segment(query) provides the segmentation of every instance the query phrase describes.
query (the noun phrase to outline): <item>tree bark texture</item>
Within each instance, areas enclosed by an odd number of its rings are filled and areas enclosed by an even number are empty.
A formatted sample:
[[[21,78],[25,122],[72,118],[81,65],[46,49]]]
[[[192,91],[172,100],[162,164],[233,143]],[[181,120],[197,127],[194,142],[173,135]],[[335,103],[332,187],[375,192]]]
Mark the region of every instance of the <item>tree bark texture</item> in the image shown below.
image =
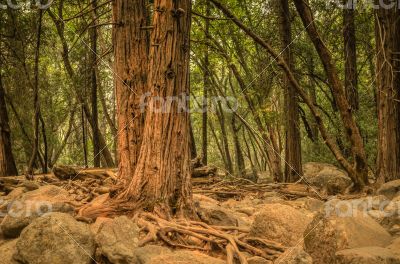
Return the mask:
[[[124,192],[120,194],[120,198],[127,198],[145,210],[158,212],[164,215],[168,215],[176,213],[192,214],[191,187],[190,178],[189,113],[182,108],[188,109],[188,102],[181,102],[173,99],[189,96],[188,75],[188,67],[190,51],[190,39],[191,9],[190,0],[155,0],[154,5],[153,27],[150,40],[150,51],[148,73],[148,89],[151,95],[148,99],[141,148],[133,179]],[[119,101],[120,105],[126,101]]]
[[[286,75],[283,78],[284,90],[284,104],[285,134],[285,182],[296,182],[302,174],[301,143],[299,121],[299,108],[297,94]],[[291,31],[290,10],[288,0],[280,0],[281,35],[283,50],[284,50],[283,57],[292,71],[293,65],[291,46],[292,42]]]
[[[114,47],[115,79],[118,131],[119,176],[122,182],[127,183],[132,179],[136,168],[140,150],[144,125],[144,106],[147,88],[148,42],[147,31],[143,29],[147,24],[146,0],[133,1],[127,0],[118,0],[113,2],[113,20],[115,24],[113,34]]]
[[[377,174],[379,182],[395,180],[400,178],[400,32],[400,9],[396,6],[390,9],[385,9],[381,8],[376,11],[376,49],[377,55],[376,59],[378,118],[378,147]]]

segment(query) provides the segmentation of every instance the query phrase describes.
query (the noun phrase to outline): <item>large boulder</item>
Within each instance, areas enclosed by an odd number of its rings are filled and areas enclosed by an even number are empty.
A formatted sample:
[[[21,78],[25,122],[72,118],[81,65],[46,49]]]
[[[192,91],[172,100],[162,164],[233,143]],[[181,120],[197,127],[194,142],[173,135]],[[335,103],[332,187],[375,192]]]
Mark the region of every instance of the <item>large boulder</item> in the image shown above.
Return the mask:
[[[318,187],[324,189],[327,194],[332,195],[345,193],[349,188],[352,184],[352,181],[345,172],[330,164],[311,162],[304,164],[303,169],[304,177],[310,184]]]
[[[400,179],[398,180],[396,180],[388,182],[382,185],[378,190],[378,194],[384,195],[390,199],[392,199],[397,196],[400,195]]]
[[[0,246],[0,264],[17,264],[17,263],[13,258],[13,254],[15,253],[17,240],[12,240],[4,243]]]
[[[93,257],[95,249],[94,239],[87,224],[76,221],[71,215],[62,213],[50,213],[36,219],[28,226],[22,232],[16,246],[17,251],[14,257],[17,261],[27,264],[40,264],[44,263],[61,264],[72,264],[76,263],[83,264],[89,264],[93,262]]]
[[[358,248],[341,250],[336,253],[336,264],[396,264],[400,263],[400,256],[395,254],[390,250],[385,248],[377,247],[366,247],[362,248]]]
[[[296,247],[288,248],[279,258],[274,261],[274,264],[313,264],[313,261],[310,255],[304,251],[302,247],[298,246]]]
[[[226,262],[222,260],[194,251],[182,250],[178,250],[180,251],[176,251],[169,253],[161,254],[152,258],[144,264],[175,264],[179,263],[180,264],[211,264],[209,263],[216,264],[225,264]]]
[[[74,206],[70,205],[71,199],[67,191],[57,186],[47,185],[33,191],[22,194],[8,204],[8,210],[6,215],[0,225],[3,233],[6,238],[14,238],[18,237],[22,230],[27,226],[35,219],[48,212],[60,212],[73,214],[74,210]]]
[[[316,215],[313,220],[308,226],[304,233],[305,251],[311,255],[315,264],[333,263],[336,252],[345,249],[376,246],[379,247],[384,247],[390,244],[392,238],[386,230],[374,220],[365,213],[358,211],[351,216],[336,211],[334,212],[321,212]]]
[[[138,244],[139,240],[139,228],[133,221],[129,219],[125,216],[121,216],[111,221],[106,221],[102,223],[97,234],[95,238],[96,243],[98,247],[97,250],[96,255],[101,256],[106,259],[111,263],[116,264],[126,264],[135,263],[136,257],[134,251]]]
[[[266,204],[259,213],[255,215],[255,219],[252,225],[251,224],[250,235],[252,236],[269,239],[281,243],[286,246],[295,246],[302,241],[304,231],[312,219],[300,211],[290,206],[281,204]]]

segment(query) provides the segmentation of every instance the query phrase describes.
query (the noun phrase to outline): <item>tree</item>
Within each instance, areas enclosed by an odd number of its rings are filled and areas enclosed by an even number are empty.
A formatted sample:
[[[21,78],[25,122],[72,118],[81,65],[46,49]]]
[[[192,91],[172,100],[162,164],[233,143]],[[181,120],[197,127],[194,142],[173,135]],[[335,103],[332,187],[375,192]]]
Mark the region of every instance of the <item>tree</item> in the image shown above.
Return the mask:
[[[102,155],[106,163],[106,167],[114,167],[114,162],[105,140],[105,139],[98,127],[97,128],[93,122],[92,114],[88,105],[81,92],[78,88],[77,76],[74,70],[69,56],[70,50],[65,34],[65,22],[63,19],[63,10],[64,2],[65,1],[61,0],[59,4],[58,15],[51,10],[47,10],[47,12],[51,18],[56,28],[58,36],[61,42],[62,46],[62,57],[65,70],[68,76],[73,84],[73,91],[78,101],[81,105],[85,116],[92,130],[92,133],[95,129],[99,137],[99,142]]]
[[[210,21],[208,17],[210,17],[211,8],[211,4],[206,0],[206,8],[205,29],[205,47],[204,62],[203,83],[204,86],[203,91],[203,104],[202,127],[202,163],[207,166],[207,160],[208,160],[207,156],[208,138],[207,140],[208,132],[207,126],[208,112],[208,102],[207,104],[208,96],[208,92],[210,84],[210,70],[209,65],[210,67],[209,52],[209,44],[208,42],[210,26]]]
[[[285,73],[295,90],[309,108],[318,126],[325,143],[331,151],[336,159],[348,173],[354,183],[355,190],[361,190],[367,183],[368,170],[365,150],[362,138],[358,127],[345,96],[344,90],[338,76],[337,70],[332,61],[332,58],[329,52],[318,33],[309,5],[303,2],[305,0],[294,0],[296,8],[302,19],[304,25],[312,42],[315,47],[323,65],[328,78],[329,84],[337,101],[342,122],[351,145],[353,157],[353,161],[346,159],[330,133],[328,131],[321,116],[320,109],[315,105],[310,97],[301,86],[288,65],[282,56],[272,48],[272,46],[240,21],[229,9],[216,0],[209,0],[218,8],[240,28],[257,43],[260,45],[270,54]]]
[[[34,116],[33,120],[34,128],[34,143],[32,155],[28,165],[27,174],[29,176],[33,175],[33,169],[34,163],[38,155],[39,149],[39,131],[40,113],[39,90],[39,68],[40,50],[41,38],[42,24],[43,12],[40,8],[38,11],[38,21],[37,26],[36,45],[35,55],[34,76],[33,99],[34,107]]]
[[[101,157],[100,152],[98,120],[98,110],[97,97],[98,86],[97,84],[99,80],[97,80],[97,51],[98,53],[97,44],[98,39],[97,26],[97,0],[90,0],[91,4],[91,8],[93,9],[92,16],[93,21],[92,26],[89,30],[90,44],[89,52],[90,64],[89,63],[90,71],[91,95],[92,116],[93,130],[93,157],[94,167],[100,167],[100,159]]]
[[[284,75],[283,83],[285,88],[284,95],[284,104],[285,134],[285,182],[294,182],[298,180],[302,174],[301,145],[299,122],[299,108],[297,94],[295,90],[290,83],[286,75]],[[292,41],[291,32],[290,10],[288,0],[280,0],[280,5],[279,7],[281,23],[281,33],[283,56],[291,71],[293,67],[293,62],[291,48]]]
[[[350,105],[354,111],[358,110],[359,106],[358,91],[357,87],[358,83],[357,60],[356,43],[355,20],[355,0],[347,1],[347,6],[343,10],[343,33],[344,45],[345,67],[345,90],[347,99]]]
[[[395,180],[400,178],[400,33],[400,11],[398,8],[398,2],[396,5],[389,9],[380,8],[376,10],[376,27],[375,31],[376,35],[376,50],[377,54],[376,61],[377,89],[378,127],[379,125],[378,144],[377,175],[380,182]],[[384,0],[385,4],[393,3],[394,2]]]
[[[146,104],[146,113],[143,131],[143,136],[138,159],[132,180],[119,197],[128,200],[140,208],[150,211],[154,211],[166,216],[176,213],[187,215],[192,213],[190,171],[189,122],[188,102],[179,100],[189,95],[188,69],[190,45],[191,7],[190,0],[155,0],[154,9],[148,71],[148,88],[150,95]],[[134,17],[136,11],[140,15],[140,9],[130,9],[124,8],[114,10],[115,17],[127,11],[128,15]],[[119,107],[126,105],[129,98],[124,98],[118,101]],[[127,160],[120,160],[121,166],[128,166]],[[134,42],[139,35],[133,34],[129,36]],[[137,132],[132,130],[127,132],[128,137]],[[117,1],[114,7],[121,7],[121,1]],[[118,116],[124,113],[119,110]],[[117,44],[116,49],[122,48]]]
[[[147,23],[146,0],[135,1],[123,0],[118,0],[113,3],[113,20],[116,25],[113,31],[115,83],[117,107],[117,118],[119,133],[118,133],[119,177],[125,183],[129,183],[135,172],[140,151],[143,133],[144,123],[144,108],[140,106],[145,102],[146,97],[148,73],[148,50],[149,44],[147,31],[145,29]]]
[[[8,114],[6,106],[5,97],[5,93],[2,81],[1,71],[0,74],[0,176],[9,176],[18,175],[17,169],[15,163],[11,145],[11,138],[10,134],[11,134],[9,123]]]

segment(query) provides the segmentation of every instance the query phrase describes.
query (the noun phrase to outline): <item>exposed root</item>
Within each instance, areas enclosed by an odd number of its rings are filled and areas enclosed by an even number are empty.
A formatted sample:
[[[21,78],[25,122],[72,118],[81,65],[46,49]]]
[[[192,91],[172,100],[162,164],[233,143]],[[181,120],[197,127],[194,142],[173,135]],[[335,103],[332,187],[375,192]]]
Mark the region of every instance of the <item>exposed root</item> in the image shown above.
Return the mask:
[[[211,226],[202,222],[192,221],[187,221],[180,219],[167,221],[153,214],[147,213],[141,213],[138,219],[139,226],[148,232],[144,239],[139,243],[142,246],[150,242],[154,242],[159,239],[169,246],[176,248],[182,248],[209,252],[213,249],[219,249],[226,254],[227,259],[227,263],[235,263],[235,258],[242,264],[247,264],[247,259],[243,253],[246,252],[251,255],[262,257],[269,260],[275,260],[286,248],[272,241],[256,240],[248,236],[248,230],[235,227],[227,227]]]

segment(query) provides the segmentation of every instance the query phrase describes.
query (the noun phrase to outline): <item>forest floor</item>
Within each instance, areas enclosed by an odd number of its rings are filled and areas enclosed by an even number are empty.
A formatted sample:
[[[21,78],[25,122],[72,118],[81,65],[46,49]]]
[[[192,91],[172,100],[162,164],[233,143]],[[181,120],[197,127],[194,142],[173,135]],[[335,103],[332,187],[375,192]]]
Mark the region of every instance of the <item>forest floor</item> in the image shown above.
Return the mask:
[[[79,216],[79,209],[87,203],[101,203],[112,193],[116,178],[114,169],[80,169],[65,167],[51,174],[35,176],[34,180],[28,180],[23,176],[0,178],[0,208],[1,214],[0,263],[188,263],[290,263],[294,264],[323,263],[400,263],[400,181],[391,182],[367,194],[348,194],[349,182],[346,175],[335,167],[326,164],[310,163],[305,168],[306,177],[302,183],[288,184],[276,184],[261,178],[258,184],[246,179],[216,176],[193,178],[193,197],[199,218],[196,222],[185,219],[162,219],[153,214],[143,213],[131,217],[121,216],[113,219],[106,217],[90,219]]]

